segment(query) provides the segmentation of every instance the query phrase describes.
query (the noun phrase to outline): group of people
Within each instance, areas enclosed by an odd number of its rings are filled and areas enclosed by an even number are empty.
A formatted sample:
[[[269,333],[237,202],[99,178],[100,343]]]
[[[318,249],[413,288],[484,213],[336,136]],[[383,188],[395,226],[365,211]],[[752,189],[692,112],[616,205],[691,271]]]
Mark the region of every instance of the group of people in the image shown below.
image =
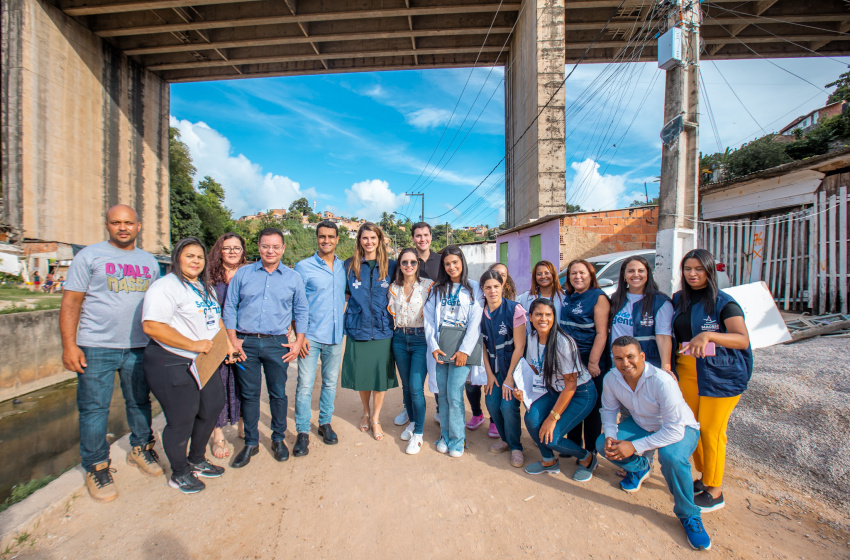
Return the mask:
[[[258,240],[260,261],[247,264],[245,240],[231,232],[220,237],[208,255],[202,241],[190,237],[175,244],[171,273],[160,279],[154,258],[134,245],[141,226],[133,209],[119,204],[108,211],[106,225],[111,239],[80,251],[69,270],[60,317],[66,367],[79,373],[78,393],[82,461],[91,497],[104,502],[117,497],[105,435],[115,370],[119,372],[131,430],[128,462],[152,477],[164,474],[154,447],[149,391],[158,399],[167,419],[161,442],[171,468],[170,485],[188,494],[205,488],[201,478],[220,477],[225,470],[204,457],[212,435],[212,453],[220,459],[230,455],[221,428],[237,424],[245,443],[230,466],[244,468],[260,450],[258,425],[263,374],[269,395],[272,454],[277,461],[288,461],[286,384],[289,362],[297,362],[294,457],[309,454],[312,390],[321,360],[321,386],[317,433],[328,446],[339,442],[332,425],[337,384],[359,392],[363,410],[358,429],[384,440],[380,419],[386,391],[401,385],[404,409],[395,419],[409,455],[421,452],[426,411],[425,382],[436,397],[440,436],[434,448],[454,458],[463,457],[467,431],[483,425],[482,392],[496,442],[489,448],[492,453],[510,452],[510,464],[532,475],[560,472],[559,456],[576,458],[575,482],[590,481],[602,455],[619,468],[621,489],[636,493],[650,473],[656,452],[690,545],[699,550],[711,547],[700,513],[721,509],[727,423],[752,373],[752,355],[742,309],[731,297],[718,290],[713,257],[705,250],[690,251],[681,262],[682,288],[671,300],[657,288],[649,262],[638,256],[624,260],[616,293],[609,299],[600,289],[593,266],[583,259],[570,262],[563,287],[554,264],[544,260],[533,266],[530,291],[518,295],[505,264],[493,264],[478,280],[470,279],[464,252],[455,245],[431,252],[431,227],[423,221],[412,226],[413,247],[401,250],[396,261],[389,257],[383,232],[376,224],[364,223],[357,233],[354,256],[343,262],[336,255],[338,226],[326,220],[316,225],[317,252],[290,269],[281,263],[286,241],[279,229],[262,229]],[[193,368],[196,356],[209,352],[220,329],[226,331],[227,355],[218,374],[202,385]],[[522,420],[542,459],[526,466],[521,436]],[[474,416],[465,420],[464,392]],[[690,458],[701,477],[693,481]]]

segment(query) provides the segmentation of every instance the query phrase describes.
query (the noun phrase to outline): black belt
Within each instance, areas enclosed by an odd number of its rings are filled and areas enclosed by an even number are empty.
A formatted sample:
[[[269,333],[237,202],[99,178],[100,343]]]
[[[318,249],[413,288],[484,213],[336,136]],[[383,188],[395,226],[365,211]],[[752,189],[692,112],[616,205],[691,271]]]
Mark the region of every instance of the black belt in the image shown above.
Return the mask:
[[[413,328],[403,327],[397,327],[396,331],[397,330],[401,331],[407,335],[420,335],[424,336],[424,328],[422,327]]]
[[[237,338],[241,337],[260,338],[270,338],[275,337],[280,335],[267,334],[257,333],[251,333],[237,332]]]

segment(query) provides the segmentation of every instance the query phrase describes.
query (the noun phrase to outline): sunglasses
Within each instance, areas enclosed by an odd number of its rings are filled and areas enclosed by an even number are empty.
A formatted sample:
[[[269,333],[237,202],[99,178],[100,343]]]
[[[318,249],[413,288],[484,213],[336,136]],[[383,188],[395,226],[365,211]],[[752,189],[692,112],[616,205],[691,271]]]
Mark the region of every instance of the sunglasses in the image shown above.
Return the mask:
[[[418,264],[418,262],[414,260],[415,261],[401,261],[401,266],[417,266]]]

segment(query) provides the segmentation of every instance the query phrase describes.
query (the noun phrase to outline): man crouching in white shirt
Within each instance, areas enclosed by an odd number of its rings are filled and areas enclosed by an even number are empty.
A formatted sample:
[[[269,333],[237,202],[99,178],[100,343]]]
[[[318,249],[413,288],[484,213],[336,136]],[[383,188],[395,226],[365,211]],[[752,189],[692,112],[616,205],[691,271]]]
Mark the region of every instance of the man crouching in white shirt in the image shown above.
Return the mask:
[[[646,362],[638,340],[629,336],[622,336],[611,343],[615,367],[604,377],[601,414],[603,433],[597,441],[597,451],[627,473],[619,485],[626,492],[637,492],[651,470],[651,462],[646,456],[649,451],[657,449],[662,473],[674,498],[674,512],[684,527],[690,546],[697,550],[710,550],[711,542],[702,524],[699,507],[694,504],[693,482],[689,460],[699,441],[699,424],[684,400],[676,380],[666,372]],[[617,419],[621,406],[631,414],[618,424]]]

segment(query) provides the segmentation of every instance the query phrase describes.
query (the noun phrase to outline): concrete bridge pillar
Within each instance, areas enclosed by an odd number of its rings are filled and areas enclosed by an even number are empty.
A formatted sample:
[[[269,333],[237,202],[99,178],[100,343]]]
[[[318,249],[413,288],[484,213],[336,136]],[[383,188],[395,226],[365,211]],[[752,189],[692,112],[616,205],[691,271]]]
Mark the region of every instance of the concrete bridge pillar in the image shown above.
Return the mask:
[[[510,59],[506,68],[505,86],[506,136],[506,221],[509,228],[543,216],[566,211],[565,180],[566,165],[565,142],[565,97],[562,85],[565,75],[565,0],[525,0],[510,45]]]
[[[124,203],[137,208],[143,223],[140,246],[156,253],[169,246],[168,134],[169,105],[169,84],[135,63],[45,0],[2,0],[2,165],[3,201],[0,224],[11,229],[13,236],[87,245],[105,239],[104,210],[113,204]]]

